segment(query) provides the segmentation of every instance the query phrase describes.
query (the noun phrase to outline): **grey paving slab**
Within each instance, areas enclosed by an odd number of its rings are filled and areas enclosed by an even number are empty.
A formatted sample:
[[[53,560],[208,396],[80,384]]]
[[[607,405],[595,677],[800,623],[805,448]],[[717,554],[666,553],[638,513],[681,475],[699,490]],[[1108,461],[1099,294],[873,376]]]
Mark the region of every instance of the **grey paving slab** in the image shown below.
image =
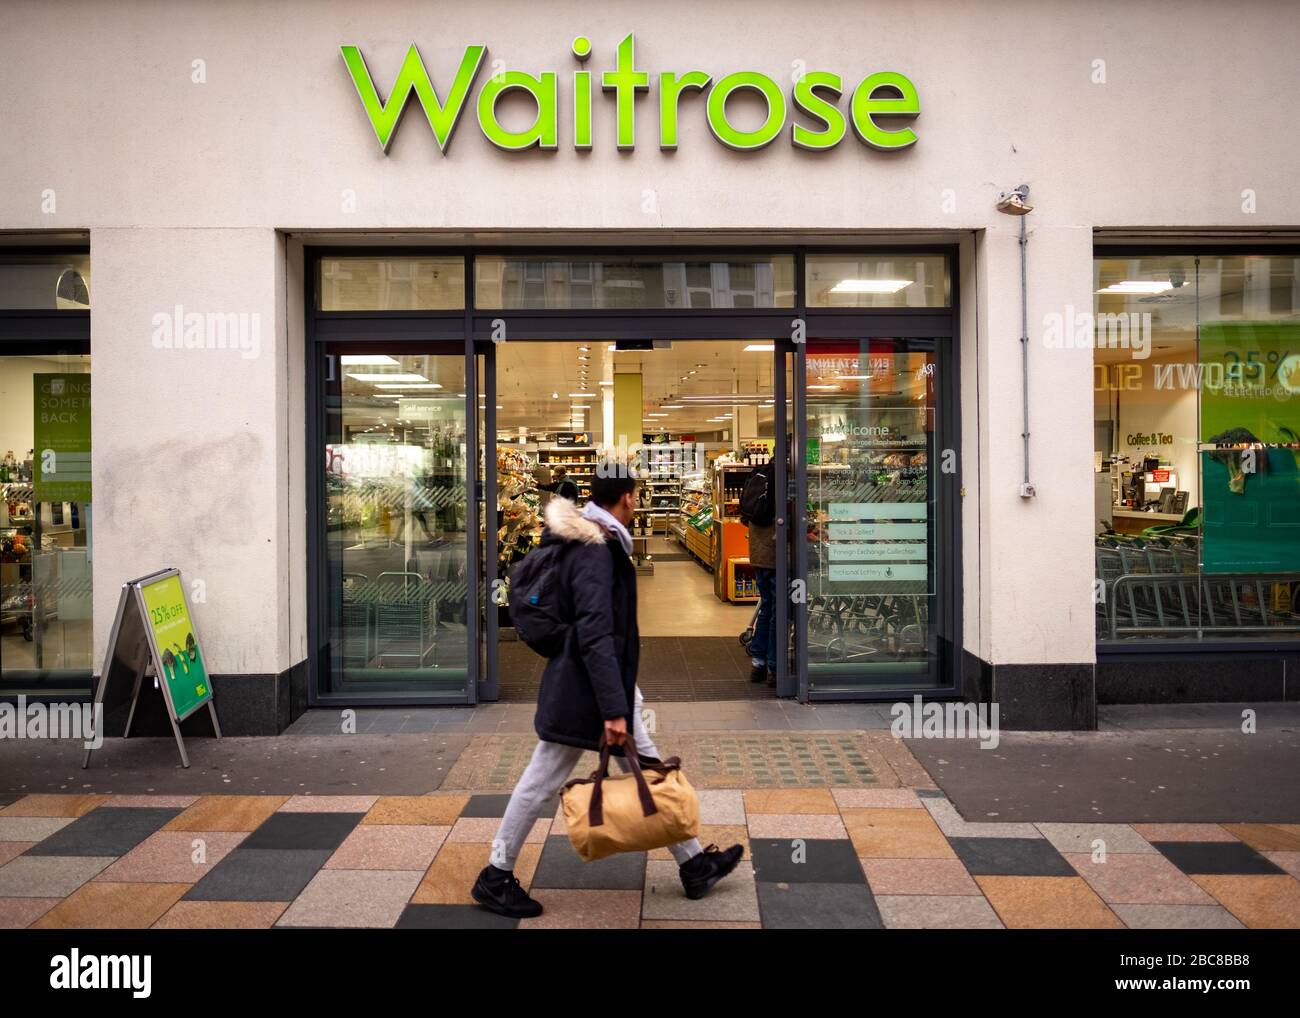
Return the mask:
[[[302,850],[323,850],[331,852],[341,844],[360,822],[365,813],[359,812],[275,812],[245,839],[241,846],[245,849]]]
[[[28,855],[85,856],[100,857],[125,855],[181,812],[178,808],[131,807],[125,808],[102,806],[75,820],[28,850]]]
[[[642,908],[642,919],[693,921],[719,921],[756,922],[760,918],[753,868],[749,862],[743,861],[702,899],[694,900],[685,897],[676,862],[650,859],[647,863]]]
[[[866,878],[851,841],[847,839],[758,839],[750,838],[750,850],[757,881],[770,883],[866,884]]]
[[[510,798],[509,792],[499,794],[476,794],[471,796],[469,801],[461,812],[460,817],[483,818],[500,818],[504,816],[506,807]]]
[[[568,889],[639,890],[645,885],[646,853],[622,853],[592,862],[583,862],[566,836],[548,836],[532,882],[533,888]]]
[[[1076,871],[1054,846],[1045,839],[995,838],[949,838],[949,843],[972,876],[1077,876]]]
[[[1036,825],[1040,833],[1061,853],[1092,853],[1099,841],[1106,853],[1139,854],[1151,854],[1157,851],[1151,844],[1129,825],[1113,824],[1077,824],[1044,823]]]
[[[886,928],[893,929],[1000,929],[1004,926],[986,899],[980,896],[930,895],[890,895],[877,897],[876,902]]]
[[[516,929],[519,921],[497,915],[475,905],[445,905],[413,904],[406,907],[396,924],[396,929]]]
[[[238,848],[227,855],[184,896],[186,900],[239,901],[293,901],[308,884],[332,854],[329,850],[257,849]]]
[[[1111,908],[1127,926],[1133,929],[1244,929],[1242,923],[1223,907],[1216,905],[1167,905],[1111,904]]]
[[[0,842],[39,842],[74,822],[74,818],[46,817],[0,816]]]
[[[762,924],[765,929],[882,929],[883,925],[880,913],[868,887],[858,884],[814,883],[774,883],[759,880],[757,890]]]
[[[421,871],[320,870],[277,921],[276,926],[392,928],[399,919],[423,875]]]
[[[1157,842],[1154,846],[1183,872],[1189,875],[1250,875],[1281,874],[1285,871],[1243,842]]]
[[[115,861],[114,857],[70,856],[33,856],[25,853],[0,867],[0,898],[12,897],[61,898],[68,896]]]
[[[926,795],[923,804],[946,837],[972,837],[1037,839],[1043,836],[1034,824],[1026,822],[973,822],[963,818],[949,800],[940,796]]]

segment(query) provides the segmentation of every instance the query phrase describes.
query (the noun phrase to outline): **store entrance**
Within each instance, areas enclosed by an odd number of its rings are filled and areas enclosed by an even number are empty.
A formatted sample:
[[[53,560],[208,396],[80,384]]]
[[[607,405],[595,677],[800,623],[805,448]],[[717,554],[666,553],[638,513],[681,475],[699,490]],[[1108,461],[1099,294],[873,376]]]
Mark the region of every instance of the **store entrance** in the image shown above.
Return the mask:
[[[724,700],[774,697],[775,682],[754,681],[749,638],[758,607],[760,575],[750,558],[749,531],[739,518],[739,495],[751,473],[776,456],[778,425],[789,430],[784,398],[788,385],[777,385],[774,344],[732,340],[643,343],[531,341],[501,344],[493,349],[483,401],[489,433],[495,433],[497,561],[485,563],[485,574],[499,578],[496,614],[484,627],[489,673],[498,676],[498,697],[508,701],[534,701],[546,662],[516,639],[505,604],[509,573],[536,547],[549,501],[574,496],[579,508],[587,503],[598,458],[615,448],[634,458],[640,477],[636,517],[630,529],[638,572],[638,622],[641,639],[639,683],[648,700]],[[774,536],[769,534],[760,562],[775,577]]]

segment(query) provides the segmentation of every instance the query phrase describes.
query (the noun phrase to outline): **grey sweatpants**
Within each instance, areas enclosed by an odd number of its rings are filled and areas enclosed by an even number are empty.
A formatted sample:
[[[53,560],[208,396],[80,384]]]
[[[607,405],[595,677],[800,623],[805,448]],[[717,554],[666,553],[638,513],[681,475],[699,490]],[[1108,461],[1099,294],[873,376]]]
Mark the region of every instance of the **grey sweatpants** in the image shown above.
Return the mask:
[[[490,862],[496,867],[505,870],[513,870],[520,851],[537,819],[554,809],[555,799],[583,752],[580,748],[540,740],[531,759],[513,791],[492,846]],[[633,716],[633,732],[638,752],[641,756],[659,758],[659,752],[644,728],[641,718],[643,699],[640,689],[636,686]],[[697,838],[669,846],[669,850],[680,865],[703,851]],[[624,757],[616,757],[617,764],[626,772],[630,768]]]

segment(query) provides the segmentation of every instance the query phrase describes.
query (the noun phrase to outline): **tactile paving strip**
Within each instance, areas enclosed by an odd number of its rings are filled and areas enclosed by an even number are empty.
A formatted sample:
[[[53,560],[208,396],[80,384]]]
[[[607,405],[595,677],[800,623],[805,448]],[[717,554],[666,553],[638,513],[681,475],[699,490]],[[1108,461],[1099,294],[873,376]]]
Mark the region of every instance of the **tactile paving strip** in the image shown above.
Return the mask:
[[[897,785],[897,778],[872,741],[876,736],[889,733],[823,732],[779,734],[721,732],[666,735],[656,740],[664,755],[679,756],[692,783],[701,788],[868,787]],[[477,735],[449,771],[443,789],[469,788],[486,791],[510,791],[526,766],[537,740],[533,735]],[[595,768],[598,761],[595,753],[585,753],[575,768],[574,775],[585,775]]]

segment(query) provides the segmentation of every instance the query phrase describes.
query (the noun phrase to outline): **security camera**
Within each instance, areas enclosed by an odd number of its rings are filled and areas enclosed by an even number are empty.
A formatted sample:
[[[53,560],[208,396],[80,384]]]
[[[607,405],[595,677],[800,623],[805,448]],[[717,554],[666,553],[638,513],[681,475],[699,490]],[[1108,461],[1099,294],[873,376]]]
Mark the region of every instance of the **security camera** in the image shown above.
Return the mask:
[[[1029,188],[1027,184],[1023,184],[1012,190],[1000,193],[996,207],[998,211],[1005,214],[1022,216],[1032,211],[1034,207],[1027,202]]]

